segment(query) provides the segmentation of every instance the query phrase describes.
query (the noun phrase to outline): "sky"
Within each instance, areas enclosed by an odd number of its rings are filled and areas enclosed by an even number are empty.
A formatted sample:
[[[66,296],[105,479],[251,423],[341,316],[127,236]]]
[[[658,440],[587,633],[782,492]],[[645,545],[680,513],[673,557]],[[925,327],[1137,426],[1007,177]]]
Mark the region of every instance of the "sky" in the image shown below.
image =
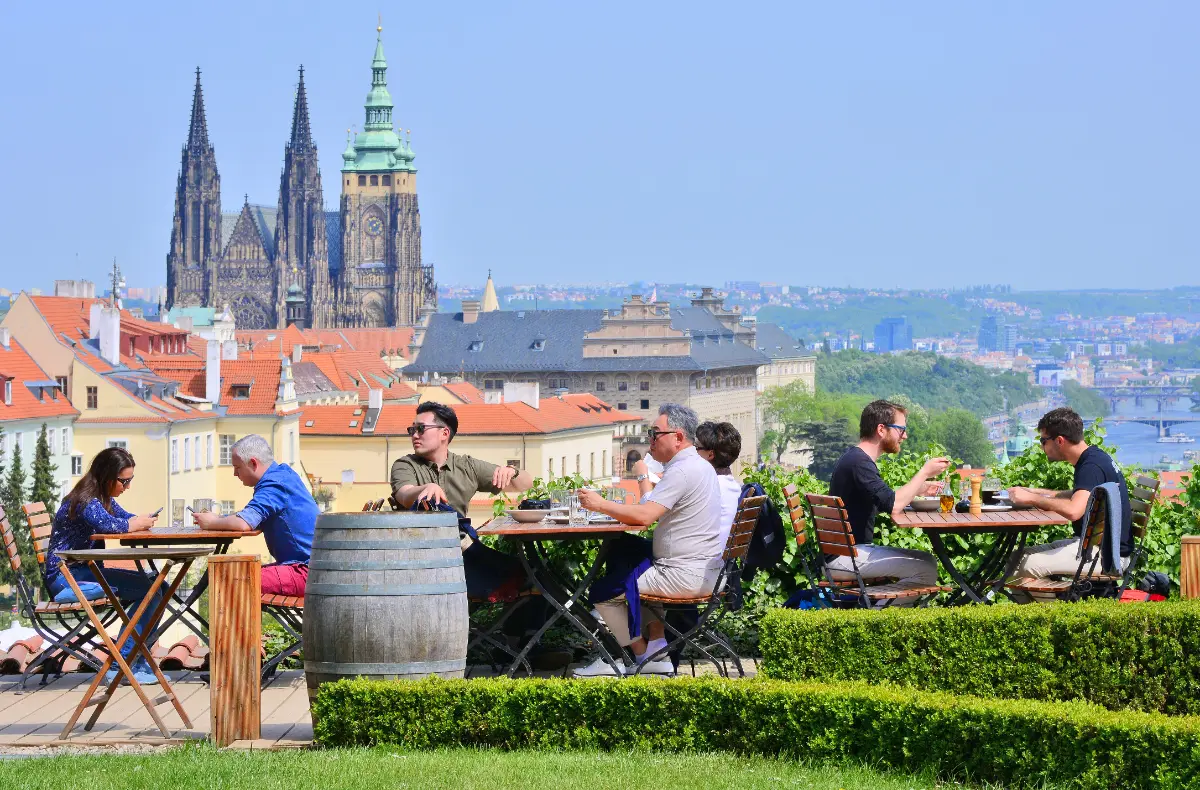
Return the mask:
[[[347,127],[362,125],[379,12],[395,119],[413,132],[425,256],[442,283],[479,284],[491,269],[500,284],[625,280],[722,284],[730,279],[833,286],[928,287],[1004,283],[1019,289],[1195,285],[1200,282],[1194,198],[1200,178],[1198,4],[1183,2],[746,2],[657,2],[267,3],[208,0],[203,3],[4,3],[0,16],[0,288],[50,290],[56,277],[102,280],[116,257],[130,286],[164,285],[175,185],[199,65],[225,211],[239,210],[243,197],[275,207],[299,67],[302,63],[328,207],[335,207]]]

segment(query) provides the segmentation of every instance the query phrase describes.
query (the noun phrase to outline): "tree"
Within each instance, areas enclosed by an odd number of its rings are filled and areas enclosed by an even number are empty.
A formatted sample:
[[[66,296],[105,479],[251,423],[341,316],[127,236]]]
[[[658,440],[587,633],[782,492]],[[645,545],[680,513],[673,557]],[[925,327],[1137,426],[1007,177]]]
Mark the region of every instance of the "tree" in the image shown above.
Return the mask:
[[[21,506],[26,503],[25,495],[26,477],[23,467],[19,444],[14,442],[11,454],[7,462],[8,474],[0,483],[0,503],[3,507],[15,536],[23,568],[36,568],[29,532],[26,528],[26,521]],[[5,561],[4,566],[7,576],[11,576],[11,570]]]
[[[990,467],[996,463],[996,455],[983,424],[977,416],[963,409],[951,409],[944,412],[935,412],[929,416],[929,436],[930,440],[945,447],[953,458],[960,459],[974,467]]]
[[[833,395],[822,392],[810,392],[803,381],[796,381],[784,386],[767,389],[763,397],[765,431],[763,441],[763,450],[771,454],[777,462],[786,452],[808,450],[813,454],[810,469],[814,475],[822,476],[820,470],[831,472],[833,464],[844,450],[854,442],[858,418],[865,400],[855,395]]]
[[[1096,418],[1108,416],[1110,412],[1110,405],[1107,399],[1098,393],[1085,387],[1073,380],[1065,380],[1061,389],[1067,404],[1083,417],[1088,418]]]
[[[45,506],[47,513],[54,514],[57,508],[57,485],[53,475],[57,468],[50,460],[51,454],[47,433],[47,425],[43,423],[37,439],[32,470],[31,502],[42,502]]]

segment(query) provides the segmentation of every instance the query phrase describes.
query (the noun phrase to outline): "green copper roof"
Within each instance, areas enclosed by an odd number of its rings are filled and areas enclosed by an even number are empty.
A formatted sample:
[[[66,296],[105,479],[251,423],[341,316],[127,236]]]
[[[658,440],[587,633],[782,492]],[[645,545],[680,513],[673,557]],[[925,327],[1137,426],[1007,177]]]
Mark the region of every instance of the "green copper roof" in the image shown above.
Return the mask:
[[[387,66],[382,43],[380,26],[377,38],[377,43],[372,63],[372,78],[371,87],[365,102],[365,122],[363,131],[354,136],[352,144],[343,155],[344,163],[342,172],[413,172],[411,148],[407,149],[392,127],[393,102],[387,88],[386,75]]]

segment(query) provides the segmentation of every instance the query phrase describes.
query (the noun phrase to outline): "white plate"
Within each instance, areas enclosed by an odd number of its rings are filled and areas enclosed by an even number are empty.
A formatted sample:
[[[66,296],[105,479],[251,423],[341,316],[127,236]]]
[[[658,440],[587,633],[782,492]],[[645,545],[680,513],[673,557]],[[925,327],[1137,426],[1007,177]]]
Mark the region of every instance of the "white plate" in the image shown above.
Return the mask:
[[[616,520],[599,514],[592,514],[587,523],[601,525],[617,523]],[[546,517],[547,522],[558,524],[569,524],[569,515],[553,513]]]
[[[981,505],[981,512],[1006,512],[1014,509],[1012,505],[1004,504],[993,504],[991,505]]]

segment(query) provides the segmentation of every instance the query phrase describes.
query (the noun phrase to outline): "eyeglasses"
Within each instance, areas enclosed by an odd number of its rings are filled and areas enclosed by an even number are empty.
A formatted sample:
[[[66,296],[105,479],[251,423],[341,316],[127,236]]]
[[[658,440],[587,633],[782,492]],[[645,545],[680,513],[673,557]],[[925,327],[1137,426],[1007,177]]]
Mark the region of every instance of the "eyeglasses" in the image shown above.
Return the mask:
[[[123,489],[127,489],[131,484],[135,476],[132,475],[127,478],[117,477],[116,482],[122,485]]]
[[[1045,436],[1043,437],[1039,437],[1039,442],[1043,447],[1048,442],[1052,442],[1055,437],[1051,436]]]
[[[676,430],[671,430],[661,431],[655,428],[650,428],[647,433],[650,443],[654,443],[659,436],[666,435],[677,432]]]
[[[896,429],[903,436],[907,436],[907,428],[905,425],[889,424],[885,424],[885,427]]]
[[[429,429],[447,427],[434,423],[415,423],[405,429],[406,434],[411,437],[422,434]]]

